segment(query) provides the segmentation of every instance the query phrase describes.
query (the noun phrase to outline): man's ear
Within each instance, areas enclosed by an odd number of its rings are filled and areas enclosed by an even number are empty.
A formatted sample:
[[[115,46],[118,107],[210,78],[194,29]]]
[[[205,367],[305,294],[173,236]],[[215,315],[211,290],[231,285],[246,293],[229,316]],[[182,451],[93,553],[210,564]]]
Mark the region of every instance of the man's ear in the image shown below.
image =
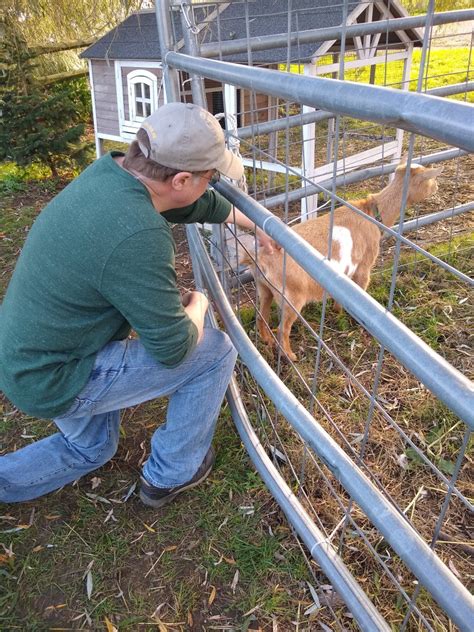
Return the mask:
[[[176,190],[181,191],[185,187],[189,180],[194,175],[190,172],[183,171],[176,174],[172,177],[171,181],[172,187]]]

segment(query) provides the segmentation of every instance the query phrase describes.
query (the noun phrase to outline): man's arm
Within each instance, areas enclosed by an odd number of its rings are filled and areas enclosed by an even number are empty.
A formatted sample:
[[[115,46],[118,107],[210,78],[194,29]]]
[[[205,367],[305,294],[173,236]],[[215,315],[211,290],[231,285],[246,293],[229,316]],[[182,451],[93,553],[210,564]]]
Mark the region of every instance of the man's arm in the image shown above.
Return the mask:
[[[244,214],[237,208],[233,207],[225,221],[225,223],[232,223],[242,228],[250,229],[255,231],[258,242],[268,254],[272,254],[274,249],[278,247],[272,239],[263,231],[257,226]]]
[[[148,352],[159,362],[168,366],[176,366],[191,352],[197,343],[206,305],[196,299],[184,301],[193,305],[188,311],[183,303],[183,299],[177,285],[176,271],[174,265],[174,243],[170,232],[164,228],[141,230],[126,238],[116,247],[108,258],[101,273],[99,292],[116,310],[115,316],[120,326],[120,317],[128,322],[138,335]]]

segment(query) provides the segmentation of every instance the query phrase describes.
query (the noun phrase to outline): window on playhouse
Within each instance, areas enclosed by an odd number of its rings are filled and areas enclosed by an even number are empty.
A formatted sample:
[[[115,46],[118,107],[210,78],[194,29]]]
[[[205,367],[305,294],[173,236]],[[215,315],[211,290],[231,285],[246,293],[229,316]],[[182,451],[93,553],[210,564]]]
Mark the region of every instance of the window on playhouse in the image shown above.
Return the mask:
[[[150,72],[141,69],[133,71],[127,75],[129,103],[129,120],[134,121],[141,122],[155,110],[158,108],[158,80],[157,76]]]

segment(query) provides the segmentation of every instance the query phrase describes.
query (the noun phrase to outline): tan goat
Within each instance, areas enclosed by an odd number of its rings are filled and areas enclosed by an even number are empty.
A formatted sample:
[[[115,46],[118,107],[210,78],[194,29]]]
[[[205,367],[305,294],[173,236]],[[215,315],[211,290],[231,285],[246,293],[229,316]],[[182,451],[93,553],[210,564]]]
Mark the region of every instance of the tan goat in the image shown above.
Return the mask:
[[[248,256],[243,259],[249,263],[255,279],[260,300],[260,312],[257,316],[257,324],[260,335],[267,344],[273,345],[275,341],[268,326],[271,304],[273,299],[280,305],[282,292],[293,307],[284,305],[279,332],[283,349],[291,360],[297,359],[291,348],[289,337],[291,328],[299,312],[307,303],[322,300],[323,288],[315,281],[290,257],[286,256],[286,268],[284,268],[284,252],[276,249],[271,256],[260,249],[257,256],[258,268]],[[369,283],[371,271],[378,255],[381,232],[377,226],[347,207],[343,206],[335,210],[333,223],[331,259],[339,269],[365,290]],[[393,181],[381,191],[350,203],[391,228],[400,213],[406,164],[401,164],[397,167]],[[429,169],[412,163],[407,201],[407,206],[420,202],[436,192],[438,187],[436,180],[443,167]],[[329,213],[296,225],[293,229],[324,256],[328,255],[328,237],[330,218]],[[283,283],[283,270],[286,269],[286,279]]]

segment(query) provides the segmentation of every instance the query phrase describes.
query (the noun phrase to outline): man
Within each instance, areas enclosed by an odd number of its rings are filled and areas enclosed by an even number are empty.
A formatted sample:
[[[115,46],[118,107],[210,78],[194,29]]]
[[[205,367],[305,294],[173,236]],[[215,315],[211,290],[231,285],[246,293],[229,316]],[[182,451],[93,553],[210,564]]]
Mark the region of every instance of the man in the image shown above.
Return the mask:
[[[100,467],[115,454],[119,439],[120,410],[157,397],[169,396],[166,422],[152,434],[150,455],[142,470],[140,497],[145,504],[158,508],[201,481],[210,473],[215,458],[211,443],[222,400],[236,360],[235,350],[225,333],[203,327],[208,302],[204,294],[194,290],[181,297],[177,288],[174,261],[175,247],[168,222],[235,222],[243,227],[254,228],[248,219],[208,185],[215,173],[239,180],[243,173],[243,163],[225,147],[223,130],[211,114],[193,104],[171,103],[162,107],[145,120],[126,154],[111,152],[93,163],[46,206],[32,226],[12,277],[0,313],[0,387],[15,406],[30,415],[54,420],[59,432],[0,458],[0,502],[27,501],[59,488]],[[271,239],[259,231],[260,242],[271,250]],[[132,328],[138,337],[128,337]]]

